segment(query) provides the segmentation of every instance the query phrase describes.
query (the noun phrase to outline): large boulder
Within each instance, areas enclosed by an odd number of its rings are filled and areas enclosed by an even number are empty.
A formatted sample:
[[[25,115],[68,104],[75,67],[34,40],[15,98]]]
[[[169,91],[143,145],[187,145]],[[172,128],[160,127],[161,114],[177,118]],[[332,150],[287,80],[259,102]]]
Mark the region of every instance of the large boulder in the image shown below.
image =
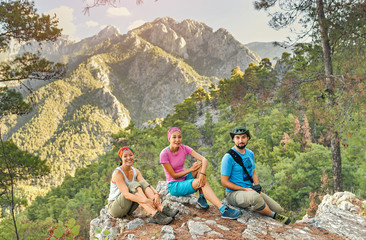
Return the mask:
[[[304,222],[308,223],[313,226],[326,230],[330,232],[350,239],[357,240],[361,240],[366,239],[366,220],[362,217],[356,214],[362,211],[360,207],[362,203],[362,200],[352,193],[348,192],[338,192],[333,195],[326,195],[319,206],[315,217],[310,219],[304,219],[303,223]]]

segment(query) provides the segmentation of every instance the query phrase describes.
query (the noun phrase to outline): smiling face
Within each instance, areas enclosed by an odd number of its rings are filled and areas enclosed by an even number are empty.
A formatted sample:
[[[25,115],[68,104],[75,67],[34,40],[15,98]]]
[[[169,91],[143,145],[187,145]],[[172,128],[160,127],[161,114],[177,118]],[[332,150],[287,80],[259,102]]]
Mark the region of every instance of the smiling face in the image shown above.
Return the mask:
[[[134,153],[130,150],[124,150],[122,154],[121,160],[122,158],[122,164],[125,166],[132,166],[134,162]]]
[[[182,141],[182,133],[178,131],[173,132],[170,136],[169,142],[170,144],[169,146],[174,149],[179,147],[181,145]]]
[[[244,149],[247,144],[249,140],[249,137],[245,134],[241,134],[239,135],[235,135],[233,138],[233,142],[234,140],[235,146],[239,149]]]

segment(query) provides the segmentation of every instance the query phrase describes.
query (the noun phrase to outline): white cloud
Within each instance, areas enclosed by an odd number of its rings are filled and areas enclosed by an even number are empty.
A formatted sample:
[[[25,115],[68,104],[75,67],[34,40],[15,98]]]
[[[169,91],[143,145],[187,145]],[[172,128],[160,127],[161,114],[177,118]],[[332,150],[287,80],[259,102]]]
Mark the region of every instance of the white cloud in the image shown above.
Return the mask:
[[[108,15],[109,16],[130,16],[131,14],[128,9],[123,7],[117,8],[111,7],[110,9],[109,7],[107,11]]]
[[[55,13],[58,20],[59,20],[58,27],[63,29],[61,34],[68,35],[71,39],[75,40],[79,40],[78,39],[75,35],[76,31],[76,27],[74,23],[73,24],[74,17],[73,15],[74,9],[66,6],[61,6],[61,7],[53,9],[52,9],[45,14],[47,14],[51,15],[49,16],[54,16]]]
[[[95,21],[87,21],[86,23],[87,27],[94,27],[99,26],[99,23]]]
[[[128,26],[128,30],[131,30],[136,28],[139,27],[145,23],[145,21],[143,20],[137,20],[135,21],[131,24]]]

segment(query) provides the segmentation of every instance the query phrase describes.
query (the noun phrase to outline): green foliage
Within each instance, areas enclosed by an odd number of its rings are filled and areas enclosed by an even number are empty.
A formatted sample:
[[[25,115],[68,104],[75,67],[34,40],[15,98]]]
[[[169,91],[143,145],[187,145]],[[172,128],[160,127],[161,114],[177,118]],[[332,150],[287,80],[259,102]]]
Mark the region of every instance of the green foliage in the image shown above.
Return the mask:
[[[172,121],[176,120],[180,120],[188,122],[194,122],[195,118],[196,118],[197,108],[195,102],[195,100],[190,97],[188,98],[186,98],[183,103],[182,103],[175,105],[175,112],[171,117],[167,117],[168,119],[172,119]]]
[[[329,149],[317,144],[311,144],[310,149],[306,152],[296,154],[295,158],[280,158],[273,168],[275,173],[274,178],[276,185],[273,189],[267,188],[271,196],[279,200],[283,204],[288,207],[289,210],[294,210],[300,207],[306,207],[308,203],[309,192],[320,192],[321,187],[321,183],[320,179],[322,174],[322,170],[324,170],[329,174],[331,174],[331,161]]]
[[[48,240],[52,239],[58,240],[56,239],[63,240],[70,240],[75,239],[75,238],[79,233],[80,229],[80,225],[75,225],[76,222],[74,218],[70,218],[67,222],[68,223],[64,224],[61,222],[54,224],[50,227],[48,231],[50,237],[45,239]]]
[[[51,226],[55,225],[52,219],[48,218],[41,221],[31,221],[25,218],[19,218],[18,216],[17,221],[18,234],[20,239],[46,239],[49,235],[47,231]],[[17,239],[15,234],[12,220],[10,218],[2,219],[0,226],[0,239]]]
[[[0,88],[0,118],[7,115],[12,114],[24,114],[30,111],[32,108],[30,104],[23,101],[23,98],[21,94],[13,90],[9,90],[8,88]]]
[[[0,30],[0,52],[6,51],[9,47],[10,39],[14,39],[20,42],[26,42],[31,40],[35,40],[35,42],[46,41],[55,41],[61,34],[61,29],[57,29],[58,20],[54,17],[47,15],[40,16],[37,12],[32,1],[22,0],[18,0],[14,1],[0,1],[0,25],[2,26]],[[0,81],[22,80],[32,76],[33,79],[46,80],[59,77],[65,74],[65,66],[61,64],[56,64],[43,59],[37,54],[26,53],[8,62],[0,62]]]
[[[58,21],[55,17],[51,17],[48,15],[41,15],[37,14],[32,1],[18,0],[14,1],[1,1],[0,6],[1,25],[2,25],[1,31],[0,46],[0,50],[8,49],[9,39],[13,38],[22,41],[27,41],[33,39],[37,41],[51,40],[52,41],[56,40],[61,33],[61,29],[58,29],[57,26]]]
[[[42,160],[35,156],[27,152],[19,150],[17,146],[10,140],[5,142],[1,141],[0,162],[0,206],[3,208],[14,208],[18,205],[26,205],[26,199],[21,199],[16,197],[13,190],[15,183],[24,180],[31,178],[36,178],[46,174],[50,172],[50,167],[45,160]],[[3,217],[3,212],[0,217]]]
[[[99,162],[82,169],[77,170],[74,177],[66,176],[62,184],[51,191],[44,197],[37,197],[30,207],[27,209],[26,214],[29,219],[33,221],[45,219],[48,217],[56,220],[59,222],[63,222],[71,217],[75,217],[76,222],[81,226],[79,235],[86,238],[89,234],[88,230],[89,222],[96,217],[100,210],[105,206],[109,191],[110,177],[113,170],[118,165],[114,156],[118,155],[115,150],[100,158]]]
[[[111,232],[107,230],[104,230],[102,233],[102,229],[99,227],[98,226],[95,230],[95,233],[98,234],[102,234],[106,237],[104,238],[105,240],[109,239],[109,236]],[[93,239],[99,239],[99,238],[94,236]]]

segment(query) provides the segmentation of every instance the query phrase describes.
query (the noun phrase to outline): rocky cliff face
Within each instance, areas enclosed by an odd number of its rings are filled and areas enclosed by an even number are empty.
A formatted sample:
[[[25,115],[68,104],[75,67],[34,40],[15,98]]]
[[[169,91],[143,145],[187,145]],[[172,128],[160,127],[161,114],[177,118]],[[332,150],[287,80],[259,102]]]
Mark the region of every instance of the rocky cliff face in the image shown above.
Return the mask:
[[[366,235],[366,220],[355,213],[360,211],[358,206],[361,200],[351,193],[347,192],[338,193],[332,196],[327,195],[318,209],[316,218],[306,219],[289,225],[285,225],[270,218],[242,208],[242,216],[236,220],[229,220],[220,218],[219,210],[212,206],[207,211],[199,209],[196,205],[197,198],[193,195],[182,197],[174,197],[169,194],[166,187],[166,182],[159,182],[157,188],[162,196],[163,204],[179,209],[180,213],[176,216],[174,221],[169,226],[162,226],[147,223],[148,218],[144,212],[138,209],[133,215],[123,219],[111,217],[108,213],[107,208],[102,209],[98,218],[92,220],[90,224],[90,239],[105,239],[108,235],[108,239],[284,239],[307,239],[311,240],[328,239],[351,239],[358,240],[365,239]],[[225,199],[222,203],[226,203]]]
[[[187,19],[179,23],[173,19],[166,17],[156,19],[153,23],[148,23],[132,31],[148,41],[163,49],[169,53],[182,58],[193,67],[199,74],[207,76],[216,76],[220,78],[226,77],[230,77],[231,70],[236,66],[240,66],[245,68],[252,62],[257,63],[260,61],[260,57],[238,41],[225,29],[220,29],[216,31],[202,23]]]

